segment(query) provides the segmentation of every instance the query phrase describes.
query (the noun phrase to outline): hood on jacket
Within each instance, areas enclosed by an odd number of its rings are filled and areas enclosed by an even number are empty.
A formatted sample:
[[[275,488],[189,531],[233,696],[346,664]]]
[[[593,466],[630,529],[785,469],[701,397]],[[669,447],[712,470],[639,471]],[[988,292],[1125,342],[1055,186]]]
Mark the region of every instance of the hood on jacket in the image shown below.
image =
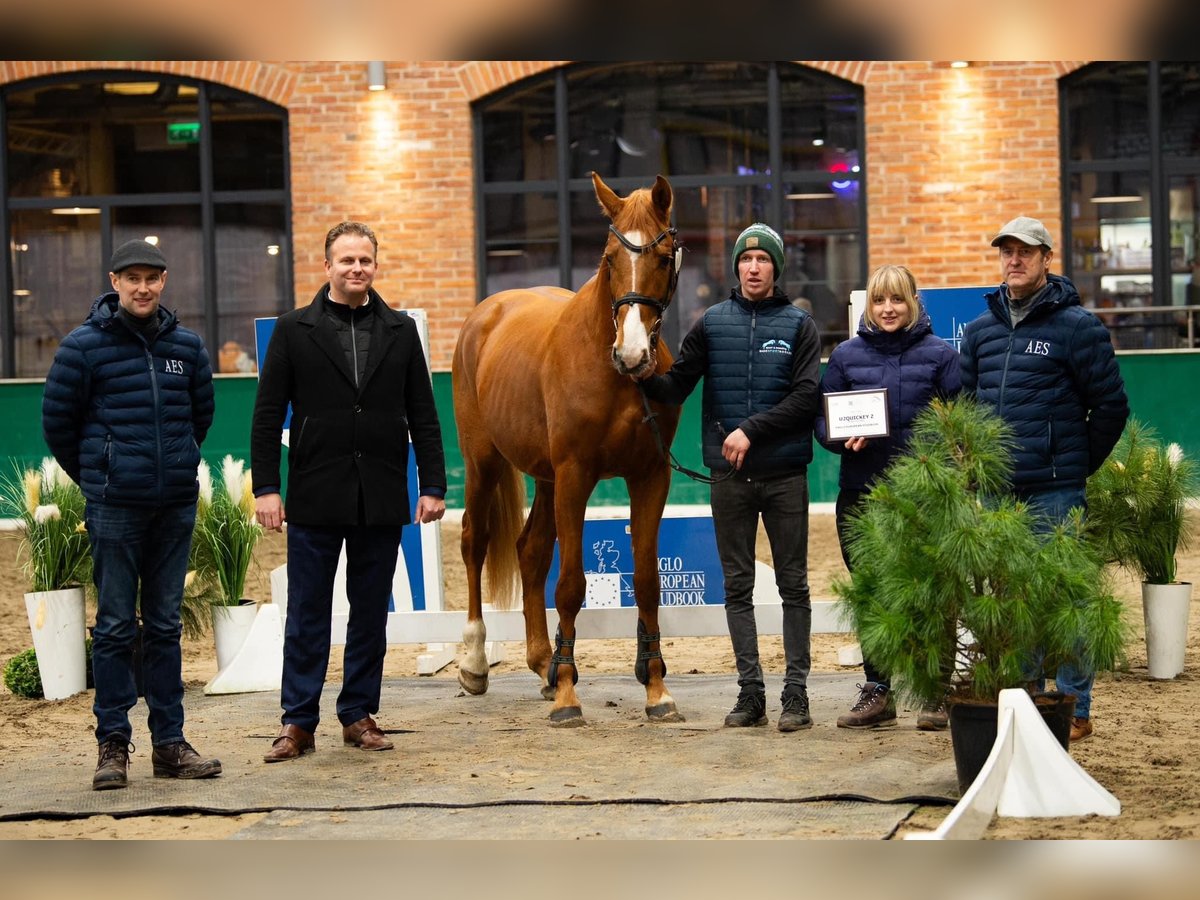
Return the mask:
[[[1040,295],[1027,312],[1026,317],[1035,316],[1048,311],[1082,304],[1074,283],[1065,276],[1047,274],[1047,283]],[[1001,321],[1011,322],[1008,310],[1009,298],[1007,285],[1002,283],[996,291],[986,294],[985,298],[990,309]]]
[[[119,321],[119,294],[115,292],[106,292],[98,297],[93,303],[84,323],[102,329],[108,329],[115,323]],[[159,324],[159,333],[175,326],[177,322],[177,315],[172,311],[167,309],[160,304],[156,312]]]

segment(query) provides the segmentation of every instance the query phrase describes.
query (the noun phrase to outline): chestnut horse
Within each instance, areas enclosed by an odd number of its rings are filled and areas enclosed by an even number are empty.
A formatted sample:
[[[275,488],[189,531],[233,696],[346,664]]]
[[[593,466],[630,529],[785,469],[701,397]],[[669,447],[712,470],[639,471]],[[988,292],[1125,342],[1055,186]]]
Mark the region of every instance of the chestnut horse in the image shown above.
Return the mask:
[[[673,196],[669,183],[659,175],[653,186],[620,198],[593,172],[594,191],[611,225],[597,273],[575,294],[555,286],[510,290],[488,297],[468,315],[459,337],[453,361],[453,399],[460,445],[465,464],[465,504],[461,547],[467,575],[469,604],[459,681],[469,693],[484,694],[488,683],[481,579],[486,559],[488,590],[496,606],[510,606],[518,572],[522,591],[528,667],[542,677],[542,695],[554,701],[549,722],[566,726],[583,724],[573,651],[577,617],[585,598],[582,537],[587,501],[600,478],[622,477],[630,495],[635,597],[638,609],[636,677],[647,688],[646,714],[653,722],[682,720],[663,681],[667,670],[659,649],[657,539],[671,474],[664,452],[675,434],[680,409],[651,404],[661,431],[661,445],[647,416],[635,379],[670,367],[671,355],[659,336],[662,316],[675,288],[681,252],[670,219]],[[552,653],[546,621],[545,586],[557,535],[561,570],[555,595],[559,624]],[[535,481],[535,497],[525,525],[523,472]]]

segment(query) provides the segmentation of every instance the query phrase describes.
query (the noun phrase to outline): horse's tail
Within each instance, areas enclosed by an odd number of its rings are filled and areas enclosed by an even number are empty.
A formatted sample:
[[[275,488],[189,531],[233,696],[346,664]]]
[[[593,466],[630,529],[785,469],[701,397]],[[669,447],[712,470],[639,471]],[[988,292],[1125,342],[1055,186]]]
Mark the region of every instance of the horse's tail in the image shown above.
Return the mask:
[[[490,506],[488,526],[489,539],[485,562],[486,594],[497,609],[507,610],[515,608],[520,592],[520,566],[516,543],[524,526],[525,488],[523,475],[505,460],[498,478],[493,500]]]

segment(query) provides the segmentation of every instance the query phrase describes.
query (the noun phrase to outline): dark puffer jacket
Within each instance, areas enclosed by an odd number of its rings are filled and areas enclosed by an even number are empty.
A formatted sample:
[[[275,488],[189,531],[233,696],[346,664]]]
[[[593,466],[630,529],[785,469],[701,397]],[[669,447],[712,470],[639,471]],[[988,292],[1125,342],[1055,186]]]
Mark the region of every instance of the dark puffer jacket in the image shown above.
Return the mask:
[[[1013,488],[1020,494],[1080,486],[1102,463],[1119,439],[1129,414],[1128,401],[1108,331],[1096,316],[1080,306],[1079,295],[1070,279],[1050,274],[1047,285],[1015,328],[1011,325],[1006,285],[986,297],[990,310],[966,326],[961,344],[963,389],[994,408],[1014,430],[1018,444],[1014,457]]]
[[[826,442],[826,425],[823,406],[815,422],[816,435],[826,449],[842,455],[839,479],[841,489],[866,489],[905,447],[910,439],[913,419],[936,397],[948,398],[957,394],[961,386],[959,354],[944,340],[933,334],[929,317],[922,306],[913,328],[890,333],[872,329],[862,319],[855,337],[838,345],[831,354],[821,384],[821,394],[886,387],[890,435],[883,438],[870,438],[862,450],[855,452],[845,450],[845,440]]]
[[[43,399],[43,436],[52,453],[88,499],[123,506],[156,506],[194,502],[198,494],[197,470],[200,448],[213,419],[214,399],[210,361],[200,335],[180,325],[174,313],[159,307],[159,331],[150,343],[120,320],[118,294],[109,292],[96,300],[87,319],[61,342],[46,381]]]
[[[791,304],[782,290],[758,302],[748,301],[734,288],[729,299],[710,308],[684,338],[679,355],[668,372],[641,382],[648,397],[659,402],[681,404],[703,376],[705,380],[702,408],[702,441],[704,465],[717,472],[730,469],[720,451],[726,436],[740,427],[752,443],[739,474],[749,478],[768,478],[801,472],[812,459],[812,422],[818,406],[819,335],[811,316]]]

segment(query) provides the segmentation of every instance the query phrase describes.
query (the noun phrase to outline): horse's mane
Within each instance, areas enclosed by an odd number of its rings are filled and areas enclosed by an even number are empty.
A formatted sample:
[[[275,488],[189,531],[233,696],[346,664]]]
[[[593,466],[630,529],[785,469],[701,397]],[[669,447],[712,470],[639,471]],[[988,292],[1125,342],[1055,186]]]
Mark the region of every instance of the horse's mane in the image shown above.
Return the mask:
[[[641,188],[634,191],[626,198],[626,202],[620,214],[620,223],[614,222],[622,232],[642,231],[644,240],[653,239],[661,228],[661,224],[655,216],[655,209],[650,189]]]

